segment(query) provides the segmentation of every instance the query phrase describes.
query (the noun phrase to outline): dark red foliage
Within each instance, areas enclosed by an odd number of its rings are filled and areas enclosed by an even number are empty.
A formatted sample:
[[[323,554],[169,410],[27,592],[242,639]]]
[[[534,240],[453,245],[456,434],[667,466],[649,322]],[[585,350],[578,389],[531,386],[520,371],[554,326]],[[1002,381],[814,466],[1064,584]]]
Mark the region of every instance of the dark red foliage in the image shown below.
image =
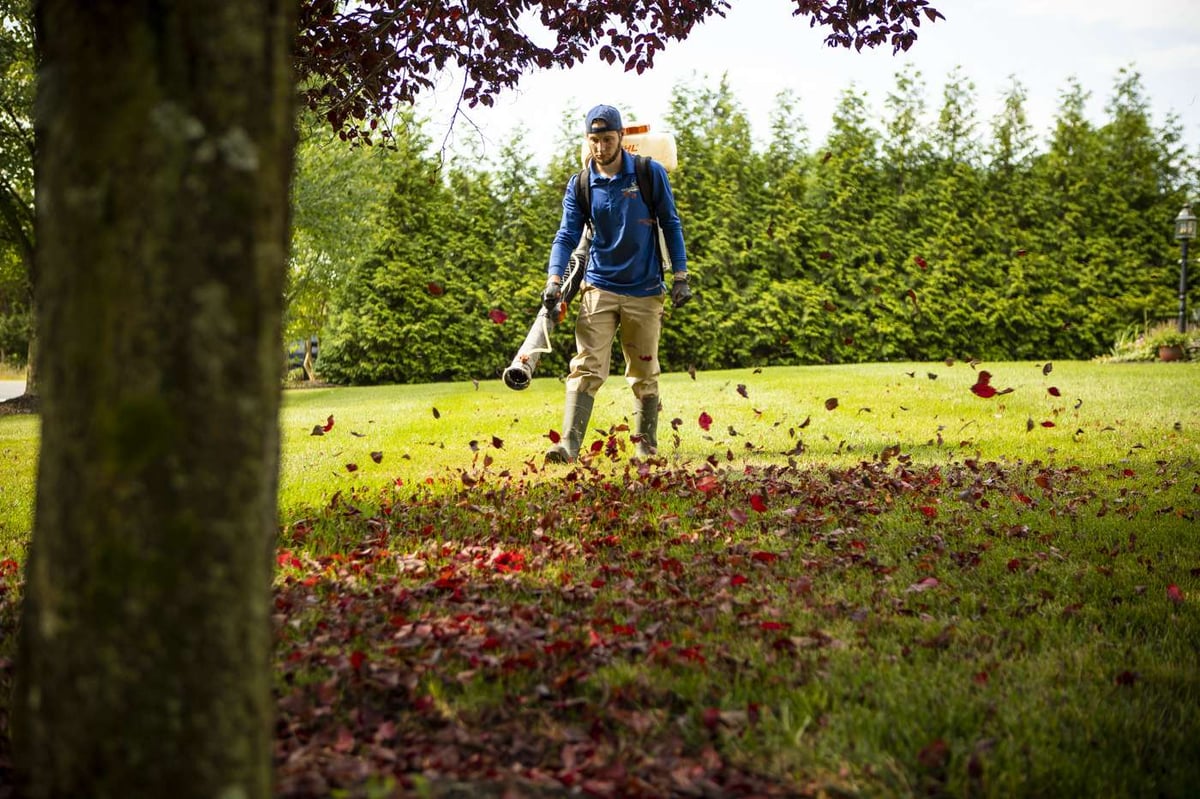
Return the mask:
[[[417,96],[432,89],[442,70],[455,67],[463,73],[460,101],[469,107],[493,105],[497,94],[515,87],[524,75],[537,70],[574,67],[594,51],[603,61],[640,74],[654,65],[655,57],[671,42],[685,40],[697,24],[728,11],[729,0],[688,0],[679,3],[596,0],[585,4],[570,0],[481,0],[459,4],[429,3],[416,0],[368,0],[346,5],[330,0],[303,0],[296,58],[303,100],[347,140],[371,143],[376,137],[389,141],[392,133],[379,121],[389,119],[397,108],[412,104]],[[881,0],[867,4],[853,0],[793,0],[795,16],[808,16],[811,26],[828,27],[827,45],[834,47],[870,48],[891,43],[894,52],[910,49],[923,16],[930,22],[944,17],[924,0]]]

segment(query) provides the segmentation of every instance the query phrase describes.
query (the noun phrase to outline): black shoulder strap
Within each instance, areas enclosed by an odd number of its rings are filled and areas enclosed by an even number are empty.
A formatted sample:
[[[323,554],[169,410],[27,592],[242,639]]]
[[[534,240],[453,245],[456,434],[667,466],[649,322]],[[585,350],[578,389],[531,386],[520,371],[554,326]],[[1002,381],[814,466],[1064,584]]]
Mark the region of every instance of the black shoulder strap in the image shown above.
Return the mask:
[[[635,171],[640,193],[643,201],[651,211],[653,217],[657,222],[657,208],[654,200],[653,181],[650,165],[651,158],[648,156],[634,155]]]
[[[657,221],[657,208],[654,200],[653,179],[650,164],[651,158],[647,156],[634,155],[635,172],[640,194],[643,201],[651,211],[653,216]],[[576,203],[586,220],[591,221],[590,189],[590,160],[578,174],[575,187]]]
[[[585,219],[587,224],[591,224],[590,185],[590,158],[577,177],[575,188],[576,202],[582,213]]]

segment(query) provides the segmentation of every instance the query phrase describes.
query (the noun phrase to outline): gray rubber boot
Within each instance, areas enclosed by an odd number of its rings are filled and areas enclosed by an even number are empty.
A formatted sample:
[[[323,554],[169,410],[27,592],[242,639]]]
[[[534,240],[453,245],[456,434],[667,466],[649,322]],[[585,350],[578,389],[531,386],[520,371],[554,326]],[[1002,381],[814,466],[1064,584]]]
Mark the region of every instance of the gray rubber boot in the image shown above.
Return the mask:
[[[594,397],[585,393],[567,392],[564,410],[563,432],[561,441],[546,452],[545,458],[546,462],[567,463],[576,460],[593,410]]]
[[[634,405],[634,431],[638,439],[636,443],[636,453],[637,457],[644,459],[657,455],[657,427],[659,408],[659,397],[655,395],[649,395],[639,399],[635,398]]]

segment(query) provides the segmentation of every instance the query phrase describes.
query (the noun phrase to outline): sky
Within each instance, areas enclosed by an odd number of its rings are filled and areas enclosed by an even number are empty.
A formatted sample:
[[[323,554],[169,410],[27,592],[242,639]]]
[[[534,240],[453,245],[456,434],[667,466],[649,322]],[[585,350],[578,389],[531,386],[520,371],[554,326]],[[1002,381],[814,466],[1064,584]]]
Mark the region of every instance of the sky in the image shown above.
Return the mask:
[[[848,88],[865,93],[874,125],[882,125],[885,96],[895,88],[895,75],[909,63],[920,71],[930,123],[936,117],[946,80],[955,68],[973,85],[981,137],[986,138],[1014,77],[1025,87],[1028,119],[1042,144],[1051,132],[1061,96],[1072,76],[1091,94],[1086,115],[1100,125],[1120,69],[1127,66],[1140,74],[1154,125],[1163,125],[1171,112],[1179,117],[1189,153],[1200,151],[1200,0],[930,0],[946,19],[920,25],[918,39],[908,53],[893,55],[890,45],[860,52],[826,47],[822,28],[810,28],[807,18],[792,17],[790,0],[734,0],[725,18],[714,17],[696,28],[686,41],[673,43],[656,58],[655,67],[639,76],[593,58],[579,67],[526,74],[518,88],[499,97],[494,109],[466,109],[450,128],[456,84],[454,75],[444,74],[438,91],[419,103],[435,145],[445,141],[453,152],[481,147],[486,157],[493,157],[508,138],[521,129],[538,163],[547,163],[565,113],[582,113],[599,102],[620,108],[627,122],[649,123],[653,131],[666,131],[670,99],[677,86],[715,89],[724,77],[747,116],[756,139],[764,143],[770,134],[769,119],[780,91],[793,92],[813,150],[825,141],[838,100]]]

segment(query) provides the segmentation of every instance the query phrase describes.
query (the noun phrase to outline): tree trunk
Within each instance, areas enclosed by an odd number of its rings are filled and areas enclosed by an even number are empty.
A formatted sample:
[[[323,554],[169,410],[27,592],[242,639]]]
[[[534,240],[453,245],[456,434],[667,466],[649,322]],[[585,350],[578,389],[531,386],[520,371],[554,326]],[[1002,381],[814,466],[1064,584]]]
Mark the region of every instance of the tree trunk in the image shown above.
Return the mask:
[[[39,0],[34,19],[43,55],[38,85],[37,284],[42,435],[33,540],[29,558],[14,710],[14,740],[26,792],[30,797],[267,797],[271,789],[270,593],[278,465],[278,360],[293,134],[292,48],[297,4],[283,0],[177,0],[170,2]]]
[[[24,396],[36,399],[40,393],[38,361],[39,353],[39,344],[36,326],[30,335],[27,352]],[[36,300],[31,305],[31,316],[35,321],[38,317]]]

